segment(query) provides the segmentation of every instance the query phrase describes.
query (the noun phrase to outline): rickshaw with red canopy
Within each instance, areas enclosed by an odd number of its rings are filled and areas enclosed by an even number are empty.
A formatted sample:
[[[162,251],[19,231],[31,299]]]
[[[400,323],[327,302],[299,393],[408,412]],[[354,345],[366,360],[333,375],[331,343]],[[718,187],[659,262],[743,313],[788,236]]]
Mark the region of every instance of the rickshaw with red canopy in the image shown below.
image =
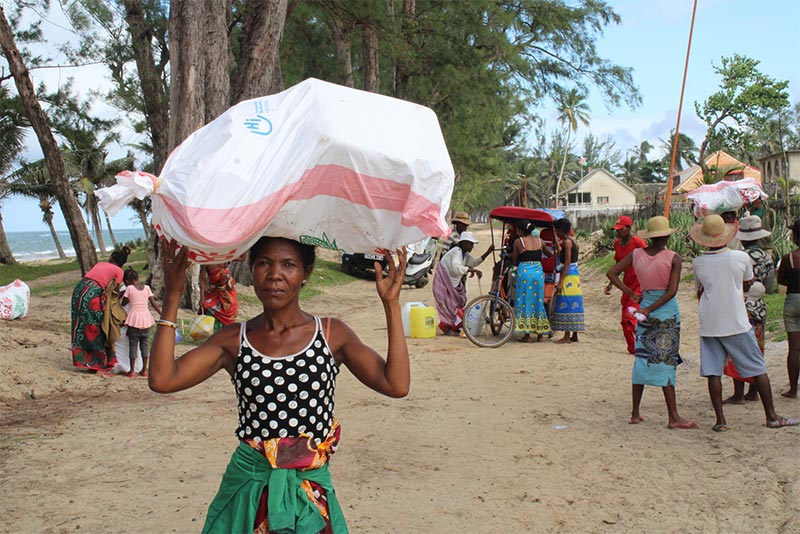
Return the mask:
[[[564,211],[528,208],[516,206],[498,206],[489,213],[490,222],[497,221],[502,223],[501,243],[498,247],[495,242],[494,224],[490,224],[492,243],[499,252],[499,259],[493,254],[495,261],[490,292],[471,300],[464,309],[463,322],[463,329],[466,336],[470,341],[481,347],[495,348],[501,346],[511,338],[515,329],[514,310],[514,288],[511,258],[511,249],[516,225],[519,220],[530,220],[539,231],[539,236],[550,248],[555,249],[554,221],[564,216]],[[556,258],[554,253],[554,257],[542,257],[542,267],[545,274],[545,308],[553,296],[555,284]]]

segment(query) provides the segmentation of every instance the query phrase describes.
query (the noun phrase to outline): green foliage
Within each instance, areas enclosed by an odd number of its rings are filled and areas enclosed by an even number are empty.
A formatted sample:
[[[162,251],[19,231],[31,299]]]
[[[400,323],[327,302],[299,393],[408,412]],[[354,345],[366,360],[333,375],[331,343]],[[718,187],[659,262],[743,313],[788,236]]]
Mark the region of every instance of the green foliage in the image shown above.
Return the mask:
[[[145,251],[146,245],[146,241],[142,238],[136,238],[123,243],[123,246],[127,246],[134,250],[140,251]]]
[[[690,238],[689,230],[694,223],[694,219],[691,213],[685,213],[677,211],[670,211],[670,227],[678,230],[671,235],[666,248],[679,254],[683,260],[689,261],[701,253],[703,248]],[[611,228],[614,223],[613,219],[604,223],[601,229],[603,233],[601,238],[595,244],[595,255],[599,257],[613,252],[613,243],[616,238],[616,231]],[[634,218],[633,234],[646,228],[646,218]]]
[[[351,31],[354,86],[362,87],[361,27],[365,22],[378,25],[380,37],[380,91],[429,106],[437,113],[457,175],[452,205],[467,209],[483,209],[499,204],[524,189],[542,206],[556,183],[551,177],[537,178],[543,170],[517,169],[517,159],[526,157],[520,143],[534,119],[530,111],[545,98],[555,99],[559,94],[585,94],[591,86],[598,88],[611,105],[638,105],[640,98],[629,69],[614,65],[598,56],[594,42],[606,26],[620,22],[616,13],[605,2],[583,0],[567,5],[559,1],[518,0],[514,2],[490,3],[474,0],[462,2],[416,1],[416,11],[406,20],[402,12],[403,3],[346,2],[334,1],[297,3],[288,17],[282,43],[283,77],[288,86],[310,76],[337,81],[341,76],[336,54],[331,18],[335,16]],[[392,4],[396,12],[387,11]],[[573,119],[581,121],[579,112]]]
[[[737,54],[730,57],[722,57],[720,66],[715,66],[714,71],[722,77],[719,90],[708,97],[702,104],[695,102],[695,109],[698,116],[708,127],[706,137],[701,146],[700,163],[703,167],[706,148],[712,150],[716,148],[728,147],[738,154],[749,154],[753,152],[754,144],[753,130],[759,128],[770,116],[787,107],[789,102],[787,89],[788,81],[778,81],[764,74],[758,70],[759,61]]]
[[[0,178],[8,171],[22,149],[25,136],[25,128],[28,124],[27,119],[21,109],[21,104],[18,97],[10,97],[6,86],[0,85],[0,108],[4,112],[0,116]],[[2,192],[0,192],[0,199],[2,199]]]

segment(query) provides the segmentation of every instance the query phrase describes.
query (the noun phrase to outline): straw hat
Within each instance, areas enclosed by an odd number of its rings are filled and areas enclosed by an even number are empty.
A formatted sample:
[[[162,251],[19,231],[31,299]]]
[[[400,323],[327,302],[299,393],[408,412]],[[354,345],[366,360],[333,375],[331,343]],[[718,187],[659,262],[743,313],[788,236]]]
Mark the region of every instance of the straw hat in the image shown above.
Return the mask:
[[[670,228],[668,219],[662,216],[656,216],[649,219],[646,224],[646,230],[641,230],[636,233],[640,238],[645,239],[668,236],[676,232],[678,230]]]
[[[767,230],[763,229],[760,217],[755,215],[752,215],[741,218],[739,221],[739,229],[736,237],[742,241],[752,241],[771,236],[771,232]]]
[[[460,211],[455,213],[454,217],[451,219],[451,223],[455,222],[459,222],[468,226],[471,225],[471,221],[467,212],[463,211]]]
[[[690,234],[692,239],[699,244],[705,247],[711,248],[724,246],[731,241],[737,232],[737,225],[730,223],[725,223],[721,216],[717,214],[709,214],[702,222],[698,222],[693,225],[690,230]]]
[[[475,237],[472,232],[466,231],[465,231],[460,234],[458,242],[467,241],[477,244],[479,242],[478,241]]]

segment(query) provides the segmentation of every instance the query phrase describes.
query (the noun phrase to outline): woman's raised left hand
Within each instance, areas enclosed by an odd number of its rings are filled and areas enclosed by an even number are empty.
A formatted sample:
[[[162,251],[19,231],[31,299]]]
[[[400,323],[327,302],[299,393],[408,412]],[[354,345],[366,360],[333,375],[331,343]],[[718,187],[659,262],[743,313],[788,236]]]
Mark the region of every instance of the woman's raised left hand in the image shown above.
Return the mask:
[[[376,282],[376,286],[379,296],[384,303],[395,301],[399,301],[399,296],[403,281],[407,263],[407,252],[405,247],[395,250],[398,261],[397,266],[391,253],[388,249],[381,249],[378,251],[385,256],[387,263],[387,272],[384,272],[379,262],[375,262]]]
[[[171,241],[162,240],[162,266],[164,274],[165,288],[165,292],[173,292],[182,295],[185,284],[186,273],[190,263],[188,256],[188,248],[184,246],[180,246],[173,238]]]

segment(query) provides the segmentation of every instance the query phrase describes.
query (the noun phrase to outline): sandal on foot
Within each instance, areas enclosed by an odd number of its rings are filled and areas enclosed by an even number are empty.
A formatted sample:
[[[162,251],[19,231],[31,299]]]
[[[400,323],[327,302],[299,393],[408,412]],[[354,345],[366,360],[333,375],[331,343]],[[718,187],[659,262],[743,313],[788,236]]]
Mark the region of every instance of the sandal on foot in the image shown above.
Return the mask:
[[[775,429],[785,427],[792,426],[796,426],[800,425],[800,420],[786,417],[780,416],[778,420],[770,421],[766,422],[766,427]]]
[[[729,428],[727,424],[723,423],[718,423],[720,424],[715,424],[711,429],[715,432],[725,432],[729,430]]]

